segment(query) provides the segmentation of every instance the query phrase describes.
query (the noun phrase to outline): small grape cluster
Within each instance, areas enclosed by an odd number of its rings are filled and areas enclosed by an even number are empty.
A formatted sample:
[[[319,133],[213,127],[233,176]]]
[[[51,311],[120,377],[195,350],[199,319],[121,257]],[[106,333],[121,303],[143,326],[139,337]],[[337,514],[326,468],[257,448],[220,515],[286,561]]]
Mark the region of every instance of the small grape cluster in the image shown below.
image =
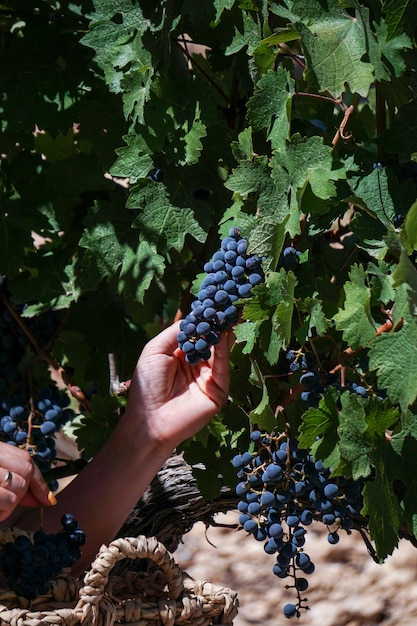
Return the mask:
[[[368,393],[363,384],[359,384],[355,382],[349,382],[342,387],[336,382],[334,375],[327,373],[322,375],[318,367],[316,355],[311,351],[306,351],[290,349],[286,353],[286,359],[288,363],[288,368],[291,373],[302,372],[299,381],[303,388],[300,395],[301,399],[310,407],[317,408],[322,397],[326,392],[328,386],[337,387],[341,393],[348,392],[355,393],[362,397],[367,397]]]
[[[222,240],[220,248],[204,266],[204,270],[207,274],[202,283],[197,298],[191,305],[191,311],[180,324],[180,331],[178,335],[178,346],[185,354],[186,361],[191,364],[196,364],[200,360],[208,360],[211,355],[211,347],[219,341],[219,332],[225,330],[237,322],[238,316],[238,310],[236,304],[239,299],[250,297],[253,287],[263,282],[264,276],[262,265],[262,260],[257,254],[247,254],[248,243],[246,238],[242,236],[240,228],[232,227],[229,231],[229,235]]]
[[[291,246],[286,246],[281,252],[278,265],[278,269],[282,267],[287,271],[295,271],[299,265],[300,259],[302,252]]]
[[[321,520],[328,528],[327,540],[332,544],[339,542],[339,530],[343,529],[349,532],[353,526],[353,517],[360,512],[360,489],[358,483],[343,477],[332,477],[330,469],[324,467],[322,461],[314,461],[310,453],[298,447],[297,440],[289,438],[285,435],[273,436],[256,430],[250,434],[257,450],[235,455],[231,462],[237,471],[238,482],[235,493],[241,498],[238,504],[239,520],[244,530],[260,541],[264,541],[264,549],[267,554],[276,554],[276,561],[272,569],[276,576],[283,579],[292,578],[293,584],[286,587],[295,589],[297,599],[295,603],[287,603],[283,608],[285,617],[299,617],[301,609],[307,609],[306,600],[302,595],[310,586],[305,576],[312,573],[315,567],[309,556],[304,550],[307,528],[314,519]]]
[[[32,542],[27,535],[19,535],[12,541],[5,543],[2,547],[0,555],[0,571],[4,574],[8,588],[18,596],[30,600],[49,592],[51,580],[63,570],[72,566],[81,557],[81,547],[85,544],[86,536],[79,526],[77,520],[70,514],[65,514],[61,520],[63,530],[54,534],[40,530],[34,533]]]
[[[0,440],[9,444],[27,449],[44,475],[49,471],[56,458],[56,442],[54,436],[61,428],[66,423],[74,417],[75,413],[68,405],[70,401],[68,395],[54,387],[47,387],[41,389],[32,409],[28,408],[25,398],[13,396],[0,401]],[[53,492],[58,486],[56,481],[50,481],[49,486]]]

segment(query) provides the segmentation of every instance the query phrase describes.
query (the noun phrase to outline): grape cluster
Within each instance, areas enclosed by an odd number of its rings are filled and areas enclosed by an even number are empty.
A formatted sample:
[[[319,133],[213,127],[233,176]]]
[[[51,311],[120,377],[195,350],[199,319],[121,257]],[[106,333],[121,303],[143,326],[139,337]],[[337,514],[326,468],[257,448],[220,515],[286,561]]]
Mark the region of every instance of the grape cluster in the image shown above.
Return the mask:
[[[64,569],[72,566],[81,556],[81,547],[85,544],[86,536],[79,526],[77,520],[70,514],[65,514],[61,520],[63,530],[54,534],[40,530],[34,533],[32,542],[27,535],[19,535],[12,541],[5,543],[2,547],[0,555],[0,570],[5,576],[8,588],[18,596],[31,600],[48,592],[50,588],[50,581]]]
[[[49,473],[52,463],[57,459],[55,433],[59,431],[63,425],[74,417],[75,413],[68,405],[70,401],[65,393],[53,387],[47,387],[40,390],[37,398],[34,403],[34,409],[30,409],[24,398],[12,396],[0,401],[0,440],[9,444],[27,449],[43,474]],[[49,487],[53,492],[58,486],[57,481],[49,481]]]
[[[222,240],[220,249],[214,253],[212,260],[204,264],[204,270],[207,274],[202,283],[197,298],[191,305],[191,311],[180,324],[180,331],[178,335],[178,346],[185,354],[186,361],[191,364],[196,364],[200,359],[209,360],[211,353],[211,347],[219,341],[219,332],[228,328],[237,322],[238,317],[237,300],[250,297],[253,287],[263,282],[264,278],[261,258],[255,254],[247,254],[248,240],[242,236],[240,228],[234,227],[229,230],[229,235]]]
[[[301,254],[301,251],[297,250],[291,246],[286,246],[281,252],[279,261],[278,265],[278,269],[282,267],[287,271],[294,271],[298,268]]]
[[[317,408],[322,397],[326,392],[329,386],[336,387],[341,393],[348,392],[355,393],[362,397],[368,397],[368,392],[364,385],[353,382],[349,382],[342,387],[337,382],[334,374],[322,373],[318,367],[316,355],[311,351],[288,349],[285,356],[288,366],[289,372],[293,374],[297,372],[301,373],[299,381],[303,388],[300,395],[301,399],[310,407]]]
[[[43,474],[48,473],[57,456],[54,436],[64,424],[73,418],[75,413],[69,406],[70,400],[66,393],[53,386],[43,388],[37,391],[33,390],[30,398],[19,370],[19,365],[29,345],[27,338],[12,314],[1,302],[0,304],[0,441],[27,449]],[[57,327],[55,312],[48,311],[25,322],[42,345],[50,340]],[[57,480],[50,480],[48,484],[52,492],[58,488]],[[15,309],[17,314],[24,312],[26,304]]]
[[[267,554],[277,555],[272,569],[274,574],[281,579],[292,578],[293,584],[286,586],[294,588],[297,596],[296,602],[286,604],[283,609],[284,615],[289,618],[295,616],[299,617],[301,609],[306,609],[307,599],[301,595],[308,589],[309,584],[306,577],[314,571],[315,567],[304,547],[308,527],[314,519],[321,520],[328,528],[327,540],[332,544],[339,542],[339,529],[349,531],[353,526],[353,517],[360,512],[360,489],[358,483],[343,477],[332,477],[330,469],[324,467],[322,461],[314,461],[308,450],[300,449],[295,439],[289,439],[286,435],[274,436],[255,430],[250,437],[257,449],[253,452],[248,451],[234,456],[232,463],[236,469],[239,481],[236,487],[236,492],[240,499],[238,506],[240,523],[245,531],[254,536],[256,540],[265,542],[264,549]]]

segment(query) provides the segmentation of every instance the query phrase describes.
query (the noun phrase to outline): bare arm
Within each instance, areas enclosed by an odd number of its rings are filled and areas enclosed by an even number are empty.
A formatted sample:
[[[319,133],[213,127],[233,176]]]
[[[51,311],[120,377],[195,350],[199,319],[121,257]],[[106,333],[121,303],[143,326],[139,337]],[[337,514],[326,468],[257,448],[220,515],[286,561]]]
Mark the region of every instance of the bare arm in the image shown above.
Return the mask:
[[[83,470],[58,496],[58,505],[45,511],[45,527],[53,531],[59,528],[61,515],[66,512],[73,514],[87,535],[87,542],[83,549],[82,559],[77,563],[77,573],[82,572],[93,559],[102,543],[107,543],[112,539],[159,469],[178,444],[204,427],[226,402],[229,385],[229,365],[228,356],[233,338],[233,333],[224,333],[210,360],[191,366],[185,363],[183,353],[177,349],[178,324],[174,324],[150,341],[144,349],[136,367],[129,392],[128,406],[113,434],[95,457]],[[19,523],[23,528],[34,527],[34,513],[26,511],[20,516]]]

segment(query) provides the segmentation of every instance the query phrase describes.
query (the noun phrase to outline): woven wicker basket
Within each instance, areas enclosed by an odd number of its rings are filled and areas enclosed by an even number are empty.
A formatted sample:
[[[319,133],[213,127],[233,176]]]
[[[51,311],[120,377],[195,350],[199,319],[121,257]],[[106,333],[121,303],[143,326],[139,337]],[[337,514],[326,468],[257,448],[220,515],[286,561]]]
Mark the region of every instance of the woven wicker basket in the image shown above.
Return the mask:
[[[215,586],[209,582],[196,580],[183,571],[163,545],[154,538],[138,537],[118,538],[108,545],[102,547],[83,580],[73,578],[68,570],[52,581],[50,593],[31,601],[16,596],[13,592],[0,589],[0,626],[111,626],[115,624],[129,624],[137,626],[208,626],[212,624],[232,624],[237,613],[238,601],[236,593],[228,588]],[[24,534],[32,538],[31,534],[15,528],[0,530],[0,546],[18,534]],[[115,565],[121,561],[120,574],[115,573]]]

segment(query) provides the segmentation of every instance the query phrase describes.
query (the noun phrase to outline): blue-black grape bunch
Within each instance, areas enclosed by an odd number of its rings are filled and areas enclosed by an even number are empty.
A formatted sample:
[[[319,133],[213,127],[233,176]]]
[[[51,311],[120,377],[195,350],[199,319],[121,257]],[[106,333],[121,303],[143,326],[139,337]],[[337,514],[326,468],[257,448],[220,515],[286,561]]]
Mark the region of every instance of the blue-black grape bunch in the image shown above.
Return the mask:
[[[73,409],[69,407],[70,400],[67,394],[53,387],[47,387],[39,390],[32,408],[28,403],[25,397],[11,396],[0,401],[0,440],[14,446],[24,448],[29,452],[44,476],[50,471],[53,464],[57,459],[56,442],[54,435],[61,429],[64,424],[73,419],[75,413]],[[58,487],[57,481],[51,479],[48,484],[51,491],[55,491]]]
[[[28,348],[28,340],[11,314],[4,306],[0,304],[0,441],[28,450],[43,474],[48,474],[57,457],[55,435],[63,426],[75,416],[74,410],[69,407],[70,399],[66,393],[54,386],[44,387],[38,390],[33,387],[30,395],[27,391],[19,366]],[[31,331],[38,337],[45,339],[46,333],[53,332],[55,325],[53,315],[43,315],[41,320],[31,320]],[[47,482],[52,492],[58,488],[56,480],[52,479]]]
[[[309,452],[298,447],[297,440],[283,435],[275,436],[255,430],[250,434],[255,450],[235,455],[231,462],[237,471],[238,482],[236,492],[240,499],[238,503],[239,521],[244,530],[257,540],[263,541],[266,554],[275,555],[275,562],[271,570],[278,578],[290,580],[286,588],[294,590],[295,596],[294,602],[286,603],[282,610],[286,618],[299,617],[302,609],[307,609],[307,598],[303,595],[310,586],[307,577],[316,569],[305,548],[307,528],[314,520],[321,520],[328,528],[327,538],[330,544],[337,544],[340,528],[348,532],[352,529],[354,516],[360,514],[360,485],[351,479],[331,476],[331,471],[320,461],[314,461]]]
[[[18,596],[30,600],[49,592],[51,580],[65,569],[70,567],[81,557],[81,547],[85,544],[86,538],[84,531],[80,528],[76,519],[70,514],[64,514],[61,520],[63,530],[56,533],[49,533],[43,530],[39,530],[33,534],[33,540],[23,534],[4,544],[0,550],[0,570],[5,577],[8,588]]]
[[[211,355],[211,347],[218,342],[220,332],[227,329],[238,321],[238,301],[251,296],[253,286],[261,284],[264,280],[264,275],[261,258],[255,254],[247,254],[248,243],[246,238],[242,236],[241,229],[233,226],[229,231],[229,235],[222,240],[220,248],[204,266],[205,277],[201,285],[197,299],[192,302],[191,311],[181,322],[178,337],[178,346],[185,354],[186,361],[191,364],[195,364],[202,360],[208,360]]]
[[[368,397],[368,392],[365,386],[361,382],[349,381],[342,388],[338,381],[336,374],[327,372],[322,372],[318,362],[316,354],[312,351],[298,349],[300,350],[288,349],[285,355],[290,374],[300,373],[299,382],[303,388],[300,395],[302,401],[306,403],[308,407],[312,407],[317,408],[321,399],[326,392],[328,387],[336,387],[341,393],[348,392],[355,393],[364,398]]]
[[[278,269],[282,267],[287,271],[294,271],[299,267],[300,258],[302,253],[293,246],[285,246],[281,253],[278,264]]]

